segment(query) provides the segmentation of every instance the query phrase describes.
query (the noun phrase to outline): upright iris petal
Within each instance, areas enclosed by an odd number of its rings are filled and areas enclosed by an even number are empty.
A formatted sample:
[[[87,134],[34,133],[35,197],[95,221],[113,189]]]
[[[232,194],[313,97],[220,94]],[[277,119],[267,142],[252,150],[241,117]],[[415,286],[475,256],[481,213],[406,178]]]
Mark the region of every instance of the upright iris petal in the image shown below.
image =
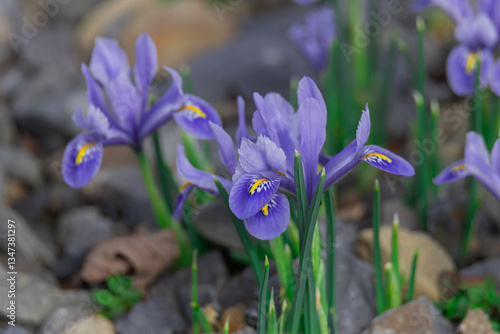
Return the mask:
[[[498,32],[494,24],[486,14],[479,14],[475,16],[462,19],[457,25],[455,32],[455,36],[458,41],[472,50],[487,48],[493,48],[498,42]]]
[[[271,199],[263,208],[254,215],[246,219],[245,220],[245,226],[250,234],[256,238],[263,240],[268,240],[276,238],[286,230],[290,220],[290,209],[289,202],[285,195],[277,193]]]
[[[90,69],[93,75],[102,85],[106,85],[111,81],[118,78],[128,78],[130,70],[127,56],[124,50],[119,45],[117,41],[111,39],[98,37],[96,40],[90,63]]]
[[[244,99],[240,96],[239,95],[237,99],[238,111],[238,128],[236,134],[236,138],[238,146],[241,144],[242,138],[247,138],[251,137],[249,136],[246,124],[245,113],[245,104]]]
[[[158,59],[156,46],[148,34],[141,34],[137,40],[135,45],[136,61],[134,68],[134,77],[138,92],[141,98],[141,108],[145,109],[148,100],[149,88],[158,70]]]
[[[214,123],[210,122],[210,125],[213,132],[214,136],[217,141],[219,145],[219,155],[221,160],[231,175],[235,173],[237,162],[235,155],[234,149],[234,145],[231,138],[222,128],[222,127]]]
[[[102,136],[95,132],[88,132],[79,135],[72,140],[67,146],[63,154],[62,175],[65,182],[73,188],[79,188],[87,184],[90,180],[94,178],[98,171],[102,162]]]

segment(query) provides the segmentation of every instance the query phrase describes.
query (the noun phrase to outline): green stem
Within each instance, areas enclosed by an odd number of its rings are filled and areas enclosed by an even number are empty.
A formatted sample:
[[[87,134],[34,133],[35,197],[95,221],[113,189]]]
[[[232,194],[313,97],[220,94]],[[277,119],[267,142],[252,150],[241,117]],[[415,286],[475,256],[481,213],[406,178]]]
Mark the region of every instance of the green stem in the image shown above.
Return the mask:
[[[397,291],[397,295],[399,299],[399,304],[401,304],[402,288],[401,290],[402,281],[400,276],[399,257],[399,247],[398,243],[399,225],[399,215],[395,214],[393,223],[392,234],[391,257],[391,261],[393,272],[393,274],[395,277],[394,283],[392,285],[393,289]]]
[[[181,254],[179,261],[181,266],[188,266],[192,252],[191,246],[182,227],[179,222],[174,220],[167,208],[165,202],[161,196],[152,173],[149,163],[146,156],[143,151],[136,151],[136,153],[140,168],[144,181],[145,186],[149,196],[153,209],[154,214],[158,224],[161,229],[171,228],[174,231]]]
[[[259,314],[257,328],[257,334],[266,334],[266,329],[267,309],[266,304],[268,300],[268,291],[269,269],[269,263],[266,255],[264,270],[260,286],[259,307]]]
[[[413,255],[411,270],[410,274],[410,278],[408,290],[407,299],[406,301],[409,302],[413,300],[414,296],[416,277],[417,270],[418,254],[418,248]]]
[[[325,192],[324,199],[326,207],[326,228],[327,226],[326,235],[326,288],[328,311],[328,319],[330,331],[331,334],[339,334],[338,323],[338,318],[336,302],[336,244],[335,215],[334,194],[334,190],[333,188]]]
[[[380,314],[385,311],[386,304],[384,298],[384,284],[382,274],[382,266],[380,244],[379,230],[380,228],[380,189],[379,182],[380,181],[376,180],[375,185],[374,197],[373,218],[373,251],[374,261],[375,281],[376,299],[377,313]]]

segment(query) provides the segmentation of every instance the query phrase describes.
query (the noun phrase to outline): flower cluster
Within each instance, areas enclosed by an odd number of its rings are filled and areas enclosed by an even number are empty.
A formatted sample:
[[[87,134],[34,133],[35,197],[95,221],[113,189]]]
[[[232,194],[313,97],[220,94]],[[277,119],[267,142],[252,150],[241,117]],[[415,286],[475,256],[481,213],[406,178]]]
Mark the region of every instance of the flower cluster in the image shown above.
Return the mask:
[[[439,184],[443,184],[453,182],[464,178],[468,176],[472,176],[476,179],[490,192],[500,201],[500,138],[496,140],[490,156],[484,138],[479,134],[475,132],[469,132],[466,139],[465,154],[464,159],[457,162],[448,167],[444,170],[434,179],[434,183]]]
[[[480,86],[484,88],[489,86],[495,94],[500,95],[500,59],[495,63],[494,55],[500,44],[500,2],[496,0],[478,0],[476,11],[472,8],[468,0],[416,0],[413,4],[413,8],[417,10],[432,6],[440,7],[456,22],[455,37],[460,44],[453,49],[448,58],[446,68],[449,83],[453,91],[460,96],[470,96],[474,94],[477,62],[480,61]]]
[[[237,217],[245,221],[245,225],[250,234],[257,238],[266,240],[275,238],[285,231],[290,219],[290,207],[286,195],[295,196],[294,171],[294,158],[296,151],[300,154],[303,164],[307,198],[311,202],[320,176],[318,172],[320,164],[326,173],[325,190],[344,176],[362,161],[389,173],[408,177],[414,175],[414,169],[408,162],[396,155],[378,146],[365,145],[370,133],[370,119],[368,105],[363,113],[357,131],[355,140],[333,158],[321,153],[326,137],[327,110],[322,94],[310,78],[304,77],[299,83],[297,92],[299,107],[297,112],[282,96],[271,92],[264,97],[255,92],[254,101],[257,108],[253,115],[252,124],[257,137],[249,136],[245,125],[243,100],[239,97],[238,102],[240,120],[236,138],[238,145],[238,158],[236,158],[234,144],[231,138],[219,125],[210,123],[215,139],[219,145],[219,153],[221,160],[232,177],[231,181],[202,171],[193,167],[185,156],[183,146],[178,148],[177,166],[180,174],[189,181],[181,189],[174,217],[179,217],[188,195],[196,187],[214,194],[218,193],[213,177],[218,179],[229,193],[229,204],[232,211]]]
[[[66,147],[63,158],[62,173],[65,182],[76,189],[83,186],[96,176],[102,161],[103,145],[130,145],[134,150],[139,151],[143,139],[172,118],[184,129],[200,139],[212,139],[212,131],[208,123],[221,124],[220,117],[210,105],[198,97],[183,93],[182,77],[173,69],[165,67],[172,77],[172,85],[167,92],[154,103],[150,104],[150,87],[158,71],[156,46],[148,35],[144,34],[137,39],[135,48],[136,54],[136,62],[134,67],[130,68],[126,53],[119,46],[116,40],[97,38],[89,66],[82,64],[82,71],[87,84],[88,109],[85,116],[79,106],[72,117],[75,124],[85,131],[74,138]]]

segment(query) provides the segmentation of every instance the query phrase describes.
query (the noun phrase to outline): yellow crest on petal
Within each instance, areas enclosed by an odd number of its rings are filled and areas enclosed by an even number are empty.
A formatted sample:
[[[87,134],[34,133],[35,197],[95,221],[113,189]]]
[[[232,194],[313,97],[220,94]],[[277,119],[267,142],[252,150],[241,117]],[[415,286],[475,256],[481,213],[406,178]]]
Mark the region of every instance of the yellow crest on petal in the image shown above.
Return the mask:
[[[77,165],[81,164],[85,156],[89,149],[97,145],[96,141],[91,143],[89,143],[81,147],[78,152],[75,160],[75,164]]]
[[[250,194],[254,194],[262,183],[269,181],[266,179],[258,179],[252,186],[249,191]]]
[[[469,54],[469,55],[466,62],[466,72],[467,74],[471,74],[474,69],[476,68],[476,64],[478,56],[479,55],[475,52],[473,52]]]
[[[369,160],[373,158],[380,159],[389,163],[392,163],[392,159],[382,154],[378,153],[371,153],[369,154],[368,154],[363,157],[362,156],[362,160]]]
[[[269,214],[269,205],[265,205],[262,209],[262,213],[266,216],[270,215]]]
[[[459,164],[461,165],[458,165],[452,168],[452,172],[454,173],[459,171],[467,169],[465,165],[463,164]]]
[[[207,117],[206,113],[204,112],[199,108],[195,106],[191,105],[186,105],[184,106],[178,110],[179,112],[183,111],[188,110],[192,112],[198,116],[202,118],[206,119]]]

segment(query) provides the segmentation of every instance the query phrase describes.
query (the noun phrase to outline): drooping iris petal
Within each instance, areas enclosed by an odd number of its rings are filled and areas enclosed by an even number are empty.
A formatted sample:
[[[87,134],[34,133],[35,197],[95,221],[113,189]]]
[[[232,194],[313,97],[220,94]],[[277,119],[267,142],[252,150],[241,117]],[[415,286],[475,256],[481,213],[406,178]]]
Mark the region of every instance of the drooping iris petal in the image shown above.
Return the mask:
[[[150,85],[154,78],[158,70],[158,59],[156,46],[148,34],[145,33],[140,35],[136,42],[135,48],[136,60],[134,67],[134,78],[141,100],[141,107],[145,110],[148,97],[149,89]]]
[[[497,139],[492,150],[491,157],[493,167],[498,175],[500,175],[500,139]]]
[[[300,152],[304,168],[304,174],[307,197],[310,200],[312,200],[317,172],[319,155],[326,139],[326,122],[327,118],[326,111],[318,102],[318,101],[312,98],[308,98],[301,103],[298,112],[300,131],[300,138],[299,142]]]
[[[360,159],[356,159],[357,151],[357,142],[358,141],[354,140],[340,152],[329,160],[325,167],[326,176],[325,183],[325,189],[326,189],[338,181],[360,163]]]
[[[90,182],[96,175],[102,163],[102,136],[94,132],[88,132],[76,136],[67,146],[64,152],[62,167],[62,175],[65,182],[70,186],[74,188],[79,188]]]
[[[498,32],[496,27],[489,17],[484,14],[479,14],[475,16],[466,18],[459,21],[455,31],[455,36],[458,41],[473,50],[484,48],[493,48],[498,42]]]
[[[236,132],[236,138],[238,147],[240,146],[242,138],[246,137],[247,139],[249,136],[248,131],[246,126],[245,111],[245,104],[244,99],[240,96],[239,95],[237,99],[238,109],[238,128]]]
[[[137,128],[141,109],[141,100],[136,89],[129,80],[117,79],[110,82],[107,91],[113,111],[116,117],[118,122],[122,128],[128,130],[129,133],[135,133]]]
[[[491,164],[487,148],[483,137],[477,133],[473,132],[469,132],[466,139],[465,156],[465,164],[473,177],[476,179],[490,192],[500,201],[500,176],[494,169]]]
[[[268,240],[276,238],[286,230],[290,220],[290,211],[289,202],[285,195],[278,193],[273,196],[273,197],[269,203],[254,215],[246,219],[245,220],[245,225],[249,233],[256,238],[263,240]]]
[[[367,145],[364,149],[361,160],[366,162],[375,167],[383,171],[393,174],[401,176],[410,177],[415,175],[415,171],[412,165],[408,162],[402,158],[395,154],[383,148],[373,145]]]
[[[140,139],[144,139],[146,137],[159,127],[165,123],[171,118],[173,117],[173,113],[181,108],[184,102],[183,86],[182,79],[179,73],[171,68],[167,67],[163,67],[172,75],[172,85],[166,93],[143,115],[138,133]]]
[[[323,6],[321,9],[312,11],[307,15],[303,24],[297,24],[291,27],[289,34],[290,38],[297,46],[311,65],[319,72],[325,70],[328,64],[331,45],[335,37],[335,26],[333,9],[328,6]]]
[[[98,37],[96,40],[90,63],[90,69],[94,77],[103,85],[107,85],[109,82],[118,78],[128,79],[130,70],[127,55],[123,49],[122,50],[117,41],[112,39]]]
[[[368,104],[366,104],[366,110],[363,111],[362,116],[359,123],[358,124],[357,133],[356,131],[357,150],[359,150],[364,146],[367,141],[369,137],[371,126],[370,115],[369,111]]]
[[[234,183],[229,196],[229,205],[233,213],[240,219],[245,219],[259,212],[272,198],[277,191],[280,183],[278,179],[272,180],[267,179],[258,174],[251,174],[249,173],[242,176]]]
[[[486,87],[488,83],[492,67],[494,62],[492,54],[489,50],[474,51],[462,45],[454,48],[448,57],[446,66],[449,85],[456,94],[460,96],[470,96],[474,94],[475,86],[476,61],[478,54],[481,58],[481,68],[480,83],[481,87]]]
[[[286,157],[284,152],[272,141],[267,137],[263,136],[259,136],[256,143],[246,138],[243,138],[241,145],[238,151],[240,167],[247,173],[270,173],[278,175],[286,175],[287,170],[286,165]],[[236,181],[234,177],[232,181]]]
[[[184,207],[186,203],[189,196],[195,188],[193,184],[188,182],[182,186],[177,197],[177,200],[175,205],[173,214],[172,215],[175,220],[177,220],[181,219],[184,211]]]
[[[202,171],[194,167],[189,161],[185,154],[183,146],[177,146],[178,153],[176,161],[179,174],[185,178],[191,183],[197,187],[207,192],[214,194],[218,194],[218,190],[214,181],[214,175],[207,172]],[[225,179],[217,177],[217,178],[228,192],[229,192],[232,186],[231,182]]]
[[[320,105],[322,109],[326,111],[326,104],[320,90],[311,78],[305,76],[300,80],[298,84],[297,95],[297,100],[299,107],[306,99],[311,98],[315,99]]]
[[[439,7],[445,11],[455,22],[458,22],[465,17],[472,16],[473,12],[468,0],[417,0],[412,3],[412,10],[421,10],[431,6]]]
[[[214,123],[210,122],[210,125],[214,135],[214,137],[217,141],[219,146],[219,155],[221,160],[228,170],[232,176],[235,172],[237,161],[235,155],[233,142],[230,136],[224,131],[222,127]]]
[[[317,0],[292,0],[296,3],[301,5],[305,5],[313,3],[319,1]]]
[[[213,132],[208,122],[211,122],[221,126],[222,124],[220,117],[212,106],[202,99],[193,95],[185,94],[186,99],[184,105],[179,110],[174,113],[174,118],[177,124],[196,138],[208,140],[213,138]]]
[[[464,160],[461,160],[451,165],[443,170],[433,181],[437,185],[445,184],[457,181],[466,177],[470,175],[469,171],[465,165]]]
[[[104,112],[109,118],[110,115],[106,103],[103,91],[99,85],[92,76],[88,68],[85,64],[82,64],[81,69],[86,81],[87,85],[87,91],[86,96],[89,103],[94,105]]]

